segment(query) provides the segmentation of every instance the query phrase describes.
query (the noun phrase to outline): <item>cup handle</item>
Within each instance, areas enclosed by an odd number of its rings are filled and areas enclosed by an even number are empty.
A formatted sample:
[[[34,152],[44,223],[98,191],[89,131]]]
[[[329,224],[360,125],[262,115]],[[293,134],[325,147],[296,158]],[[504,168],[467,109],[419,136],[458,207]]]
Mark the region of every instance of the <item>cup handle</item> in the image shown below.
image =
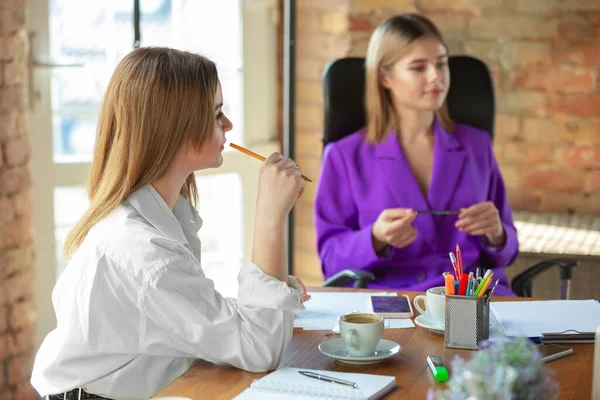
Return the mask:
[[[356,350],[359,350],[359,345],[358,347],[356,340],[357,332],[355,329],[351,329],[347,331],[348,333],[345,337],[345,341],[348,346]]]
[[[413,302],[416,309],[422,314],[427,314],[427,310],[426,309],[422,309],[419,304],[419,300],[423,300],[423,303],[426,308],[426,296],[422,295],[419,295],[415,297]]]

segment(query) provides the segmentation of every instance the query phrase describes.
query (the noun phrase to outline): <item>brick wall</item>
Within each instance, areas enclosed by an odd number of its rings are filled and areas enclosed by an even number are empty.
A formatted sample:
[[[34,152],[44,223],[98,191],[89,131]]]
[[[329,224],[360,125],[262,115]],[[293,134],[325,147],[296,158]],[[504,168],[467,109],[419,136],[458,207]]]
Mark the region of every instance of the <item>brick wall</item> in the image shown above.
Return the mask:
[[[595,0],[330,0],[297,0],[296,146],[297,160],[304,173],[314,179],[318,177],[322,145],[322,104],[321,75],[326,64],[336,58],[347,56],[364,56],[371,33],[376,25],[389,16],[403,12],[421,12],[431,18],[443,33],[452,54],[469,54],[484,60],[491,69],[495,83],[497,100],[497,120],[495,149],[513,207],[518,210],[564,212],[600,215],[600,1]],[[316,185],[308,184],[305,194],[296,207],[295,273],[311,284],[318,284],[322,279],[316,248],[312,206]]]
[[[0,400],[35,399],[35,395],[28,382],[30,375],[34,345],[35,312],[34,305],[34,255],[31,230],[30,151],[27,105],[27,63],[28,41],[25,28],[26,10],[26,1],[0,0]]]

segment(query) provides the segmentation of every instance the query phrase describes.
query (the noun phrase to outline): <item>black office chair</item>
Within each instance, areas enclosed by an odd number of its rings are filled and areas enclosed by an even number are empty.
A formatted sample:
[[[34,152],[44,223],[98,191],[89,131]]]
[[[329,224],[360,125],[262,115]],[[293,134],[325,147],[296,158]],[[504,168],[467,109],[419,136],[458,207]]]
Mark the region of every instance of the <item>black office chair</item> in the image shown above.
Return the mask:
[[[332,62],[327,66],[323,77],[324,99],[324,128],[323,145],[336,141],[360,129],[365,126],[365,108],[364,104],[365,84],[364,58],[344,58]],[[493,82],[488,68],[481,60],[467,56],[451,56],[449,60],[451,84],[447,99],[449,114],[454,121],[470,125],[486,131],[494,138],[495,102]],[[574,259],[561,258],[543,261],[529,268],[515,277],[511,282],[512,290],[519,296],[532,297],[532,281],[534,277],[552,266],[560,267],[561,291],[561,299],[568,298],[573,267],[579,265],[579,261]],[[322,286],[347,286],[353,283],[355,288],[366,288],[375,277],[372,272],[359,270],[344,270],[326,280]]]

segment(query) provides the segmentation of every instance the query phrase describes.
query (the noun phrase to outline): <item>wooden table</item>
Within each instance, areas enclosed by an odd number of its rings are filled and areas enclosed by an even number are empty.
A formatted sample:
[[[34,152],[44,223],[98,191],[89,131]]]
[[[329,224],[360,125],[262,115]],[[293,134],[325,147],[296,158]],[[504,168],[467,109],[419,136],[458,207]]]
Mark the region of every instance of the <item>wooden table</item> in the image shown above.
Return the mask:
[[[285,352],[281,365],[301,368],[386,375],[395,375],[398,387],[387,395],[384,399],[425,399],[429,388],[446,387],[435,382],[426,363],[426,356],[431,355],[439,355],[449,369],[451,359],[457,354],[468,360],[474,355],[473,350],[445,349],[443,336],[430,333],[428,329],[417,326],[413,329],[384,329],[383,338],[397,342],[402,346],[403,350],[399,355],[376,364],[364,365],[352,365],[339,362],[320,353],[317,348],[318,344],[330,338],[325,336],[326,331],[306,331],[295,328],[293,337]],[[201,360],[183,375],[157,394],[157,396],[184,396],[193,399],[231,399],[248,387],[253,381],[267,374],[250,373],[231,367],[221,367]],[[594,344],[572,344],[575,354],[545,364],[555,371],[555,377],[560,383],[560,400],[591,399]],[[411,300],[420,293],[398,292],[404,294],[408,294]],[[494,301],[510,301],[512,298],[494,298]],[[309,291],[324,291],[324,288],[310,288]],[[349,290],[326,288],[329,291]]]

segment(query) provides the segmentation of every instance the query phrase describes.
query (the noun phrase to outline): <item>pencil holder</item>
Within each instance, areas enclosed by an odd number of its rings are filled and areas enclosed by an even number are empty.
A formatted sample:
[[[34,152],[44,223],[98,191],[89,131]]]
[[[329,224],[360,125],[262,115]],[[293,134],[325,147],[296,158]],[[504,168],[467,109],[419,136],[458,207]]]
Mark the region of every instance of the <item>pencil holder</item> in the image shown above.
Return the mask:
[[[444,345],[448,348],[473,349],[478,349],[480,343],[489,338],[489,322],[490,312],[489,299],[486,297],[446,295]]]

